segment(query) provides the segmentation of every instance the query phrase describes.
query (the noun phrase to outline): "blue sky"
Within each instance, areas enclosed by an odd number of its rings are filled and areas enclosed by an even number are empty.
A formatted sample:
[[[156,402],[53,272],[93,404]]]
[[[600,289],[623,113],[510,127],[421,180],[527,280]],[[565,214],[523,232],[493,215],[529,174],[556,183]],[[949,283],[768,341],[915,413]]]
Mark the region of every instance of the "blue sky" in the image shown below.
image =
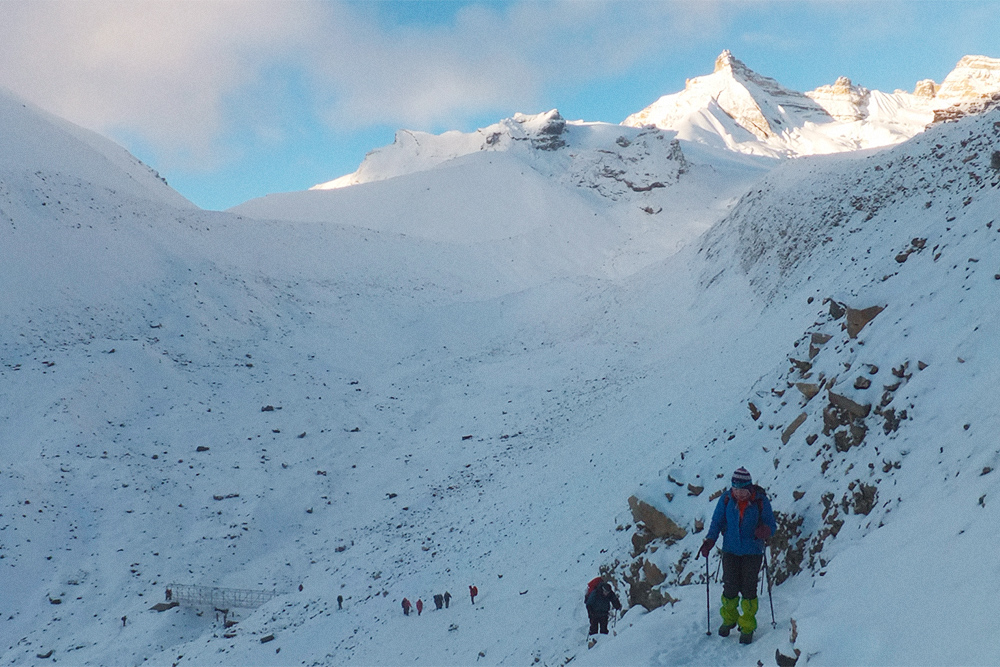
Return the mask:
[[[940,82],[964,54],[1000,57],[1000,3],[963,1],[773,2],[664,2],[582,0],[481,2],[420,1],[248,0],[244,2],[197,0],[66,1],[0,0],[5,19],[0,27],[0,85],[54,113],[111,137],[158,170],[180,192],[203,208],[222,209],[271,192],[298,190],[354,171],[367,151],[392,142],[395,129],[471,131],[519,111],[531,113],[557,108],[569,119],[618,122],[661,96],[682,90],[686,78],[711,73],[715,57],[725,48],[755,70],[799,91],[810,90],[845,75],[860,85],[889,92],[927,78]]]

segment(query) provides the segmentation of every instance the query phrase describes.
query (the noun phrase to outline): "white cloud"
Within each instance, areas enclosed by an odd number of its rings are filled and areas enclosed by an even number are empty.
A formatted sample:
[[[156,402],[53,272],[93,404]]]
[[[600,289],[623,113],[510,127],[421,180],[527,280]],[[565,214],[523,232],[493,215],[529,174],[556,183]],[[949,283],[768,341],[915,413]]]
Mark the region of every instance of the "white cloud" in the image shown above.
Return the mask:
[[[363,6],[317,0],[241,2],[206,0],[59,1],[5,0],[0,25],[0,84],[61,116],[98,131],[131,133],[150,143],[167,163],[203,164],[218,153],[217,139],[227,129],[279,123],[294,111],[274,111],[287,100],[287,90],[269,97],[260,82],[277,71],[290,72],[306,80],[314,112],[337,127],[354,130],[379,123],[418,128],[459,125],[463,119],[495,109],[543,110],[546,86],[575,84],[624,70],[647,58],[669,52],[719,22],[715,3],[580,2],[571,0],[462,6],[445,25],[387,26]]]
[[[130,2],[8,2],[3,2],[4,19],[0,24],[0,84],[53,112],[85,126],[104,131],[119,128],[137,133],[161,149],[199,161],[206,158],[224,121],[224,97],[253,79],[264,62],[281,55],[309,23],[305,5],[299,3],[134,1]]]

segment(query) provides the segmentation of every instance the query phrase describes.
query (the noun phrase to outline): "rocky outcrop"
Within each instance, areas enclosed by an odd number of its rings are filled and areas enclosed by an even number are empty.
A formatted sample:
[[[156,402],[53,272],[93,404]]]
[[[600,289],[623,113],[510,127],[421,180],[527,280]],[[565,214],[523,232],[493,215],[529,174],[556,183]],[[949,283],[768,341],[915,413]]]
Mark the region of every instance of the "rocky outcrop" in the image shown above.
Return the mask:
[[[940,87],[941,86],[930,79],[925,79],[917,82],[913,94],[916,97],[926,99],[933,99],[936,95]]]
[[[953,71],[946,76],[935,96],[935,100],[939,108],[957,103],[972,102],[989,98],[995,93],[1000,92],[1000,59],[989,58],[984,56],[969,55],[960,59]]]
[[[666,575],[660,570],[658,566],[646,559],[643,564],[643,571],[646,582],[648,582],[650,586],[658,586],[666,580]]]
[[[991,96],[971,102],[961,102],[935,109],[933,113],[933,123],[949,122],[958,120],[966,116],[983,114],[999,106],[1000,106],[1000,91]]]
[[[635,523],[642,524],[647,532],[655,539],[663,539],[678,540],[682,539],[687,535],[687,531],[678,525],[671,519],[651,505],[631,495],[628,501]]]
[[[534,115],[515,113],[513,120],[524,128],[525,132],[530,138],[532,147],[539,150],[555,150],[566,146],[566,142],[561,136],[566,128],[566,121],[557,110],[553,109],[545,113]]]
[[[948,74],[937,91],[933,101],[935,123],[956,120],[964,116],[983,113],[1000,105],[1000,60],[983,56],[970,55],[962,58],[952,72]]]
[[[819,104],[837,121],[846,122],[860,121],[867,117],[867,106],[871,91],[863,87],[853,85],[848,77],[840,76],[833,85],[822,86],[804,94]]]

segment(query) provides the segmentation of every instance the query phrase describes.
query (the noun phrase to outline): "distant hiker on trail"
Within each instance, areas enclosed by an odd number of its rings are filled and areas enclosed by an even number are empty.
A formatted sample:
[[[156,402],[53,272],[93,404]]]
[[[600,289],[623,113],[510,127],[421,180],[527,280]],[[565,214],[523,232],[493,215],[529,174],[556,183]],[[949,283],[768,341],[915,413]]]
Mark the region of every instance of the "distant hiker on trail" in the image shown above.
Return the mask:
[[[419,616],[421,615],[423,608],[423,604],[422,599],[418,599],[417,604],[416,602],[416,607],[418,615]]]
[[[585,597],[585,602],[590,622],[588,636],[599,634],[608,634],[608,623],[610,610],[613,606],[617,611],[622,609],[621,603],[608,582],[598,578],[588,583],[588,591]]]
[[[172,589],[168,588],[166,588],[166,601],[171,601],[172,599]]]
[[[433,598],[434,603],[437,611],[443,608],[443,595],[439,594],[434,594]]]
[[[445,608],[448,608],[450,603],[451,596],[450,592],[446,591],[444,595],[444,600]]]
[[[475,603],[475,598],[478,594],[478,587],[474,585],[470,585],[469,590],[471,599],[473,606]]]
[[[740,630],[740,644],[750,644],[757,626],[756,613],[758,609],[757,588],[759,573],[765,550],[765,542],[777,529],[771,505],[763,488],[752,484],[751,474],[742,466],[733,473],[731,489],[724,492],[717,503],[709,529],[700,551],[700,556],[708,558],[720,533],[724,536],[722,551],[723,585],[721,614],[723,623],[718,632],[724,638],[738,625]]]
[[[338,595],[337,600],[338,605],[338,609],[342,609],[343,600],[343,596],[342,595]]]
[[[404,615],[408,616],[410,612],[411,604],[407,598],[403,598],[402,602],[402,606]]]
[[[126,625],[127,620],[127,616],[124,616],[124,614],[121,618],[122,623],[122,627],[125,627]]]

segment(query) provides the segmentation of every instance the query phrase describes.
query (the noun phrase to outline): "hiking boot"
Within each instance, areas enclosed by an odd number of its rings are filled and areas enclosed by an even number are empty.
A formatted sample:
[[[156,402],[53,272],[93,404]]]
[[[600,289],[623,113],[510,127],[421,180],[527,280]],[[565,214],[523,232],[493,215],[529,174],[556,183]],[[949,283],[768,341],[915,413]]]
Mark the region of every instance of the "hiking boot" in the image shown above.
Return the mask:
[[[745,633],[741,632],[740,637],[740,644],[748,644],[752,643],[753,639],[753,632]]]
[[[719,636],[724,637],[728,637],[732,629],[736,627],[735,623],[731,625],[729,624],[722,624],[718,631]]]

